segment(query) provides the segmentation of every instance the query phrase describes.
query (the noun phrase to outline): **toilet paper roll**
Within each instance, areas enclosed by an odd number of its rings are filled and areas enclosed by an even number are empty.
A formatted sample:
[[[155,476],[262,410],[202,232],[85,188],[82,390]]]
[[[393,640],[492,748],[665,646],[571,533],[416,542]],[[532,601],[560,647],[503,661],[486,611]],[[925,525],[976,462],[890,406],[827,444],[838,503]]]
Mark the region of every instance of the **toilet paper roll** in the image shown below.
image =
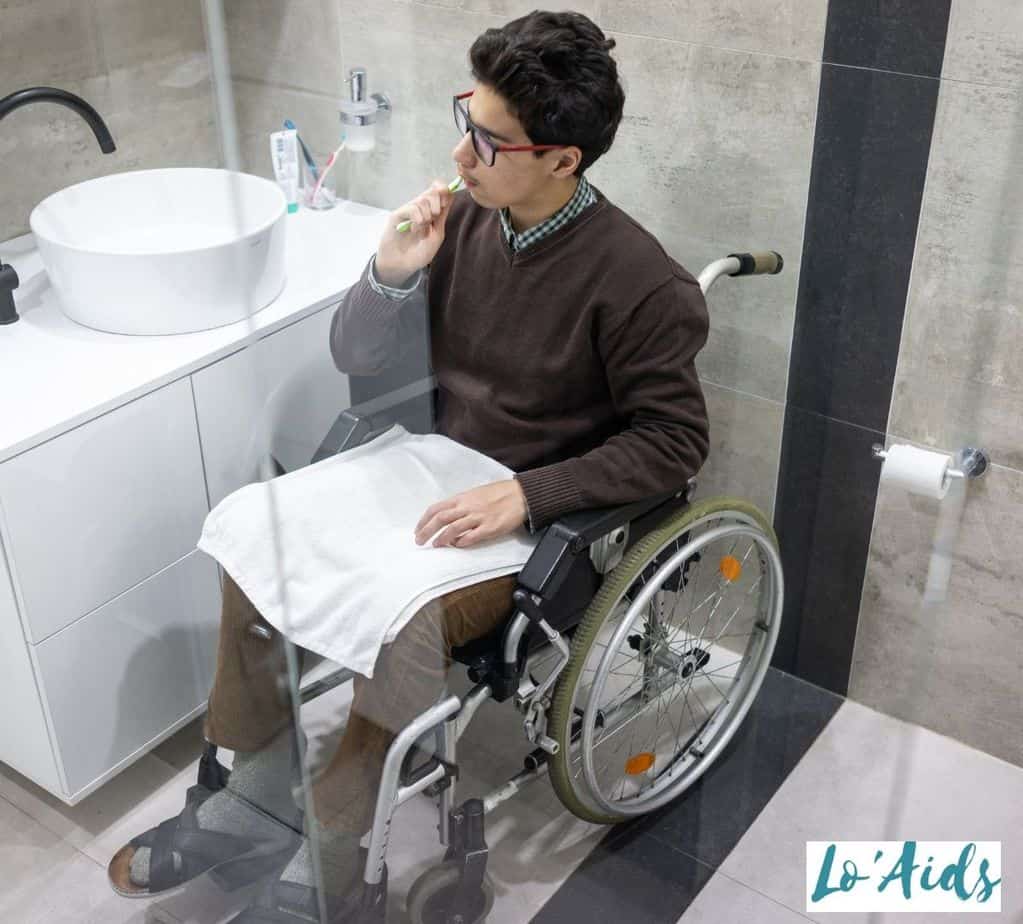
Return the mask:
[[[894,444],[886,451],[881,474],[881,481],[900,487],[919,495],[939,499],[944,498],[950,488],[951,480],[947,473],[953,458],[947,454],[921,449],[910,445]]]

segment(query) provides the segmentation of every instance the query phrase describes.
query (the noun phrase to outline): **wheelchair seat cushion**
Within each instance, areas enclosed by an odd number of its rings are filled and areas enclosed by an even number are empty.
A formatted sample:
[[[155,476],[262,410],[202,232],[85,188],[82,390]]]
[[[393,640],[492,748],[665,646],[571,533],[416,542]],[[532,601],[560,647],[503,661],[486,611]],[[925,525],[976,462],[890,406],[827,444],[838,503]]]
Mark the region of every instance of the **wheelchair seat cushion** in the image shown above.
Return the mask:
[[[373,440],[322,461],[263,483],[247,485],[223,499],[208,515],[197,547],[218,560],[269,623],[294,643],[369,677],[380,650],[427,602],[458,588],[520,571],[541,537],[530,535],[525,526],[509,535],[466,548],[433,548],[429,540],[420,547],[414,540],[414,528],[428,505],[477,486],[513,477],[513,472],[493,459],[439,434],[412,434],[398,423]]]

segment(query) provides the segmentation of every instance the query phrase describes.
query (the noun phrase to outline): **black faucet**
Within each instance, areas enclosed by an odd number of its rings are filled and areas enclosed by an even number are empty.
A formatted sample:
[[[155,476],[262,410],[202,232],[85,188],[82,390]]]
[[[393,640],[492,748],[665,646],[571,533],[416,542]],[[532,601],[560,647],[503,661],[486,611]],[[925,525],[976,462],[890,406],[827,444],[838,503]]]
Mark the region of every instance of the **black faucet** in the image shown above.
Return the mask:
[[[33,87],[17,91],[0,99],[0,120],[16,109],[27,104],[37,102],[50,102],[66,106],[76,112],[89,124],[103,153],[108,154],[115,150],[115,144],[105,122],[91,105],[79,96],[61,89],[50,87]],[[0,260],[0,325],[11,324],[19,319],[13,297],[13,291],[20,284],[17,274],[12,266],[3,264]]]

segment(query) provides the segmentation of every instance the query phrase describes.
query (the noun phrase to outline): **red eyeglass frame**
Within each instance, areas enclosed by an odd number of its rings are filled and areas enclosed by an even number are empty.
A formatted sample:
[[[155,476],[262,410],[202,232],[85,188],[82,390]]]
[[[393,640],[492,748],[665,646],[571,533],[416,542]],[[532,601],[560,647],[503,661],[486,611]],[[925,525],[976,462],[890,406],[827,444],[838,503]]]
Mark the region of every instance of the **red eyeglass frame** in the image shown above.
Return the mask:
[[[495,157],[497,153],[504,152],[533,151],[553,150],[565,147],[567,145],[502,145],[497,143],[488,132],[472,122],[467,110],[459,105],[460,101],[473,95],[474,90],[456,94],[453,98],[453,106],[461,110],[469,129],[470,133],[478,133],[484,136],[493,149]],[[476,149],[475,140],[472,145],[477,154],[482,160],[482,154]]]

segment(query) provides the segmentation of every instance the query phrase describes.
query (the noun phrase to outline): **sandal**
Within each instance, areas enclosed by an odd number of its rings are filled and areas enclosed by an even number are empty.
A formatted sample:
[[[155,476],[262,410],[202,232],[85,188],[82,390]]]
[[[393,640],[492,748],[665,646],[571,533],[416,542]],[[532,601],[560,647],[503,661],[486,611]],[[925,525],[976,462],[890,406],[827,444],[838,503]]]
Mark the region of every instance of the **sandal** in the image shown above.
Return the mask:
[[[202,829],[196,816],[197,809],[215,792],[200,784],[188,788],[185,806],[181,813],[133,839],[115,854],[108,867],[108,877],[114,891],[125,897],[147,897],[170,892],[206,872],[225,891],[232,891],[284,866],[294,853],[301,840],[300,835],[270,816],[264,816],[282,828],[280,836],[259,838],[236,835]],[[139,847],[150,847],[150,876],[148,886],[137,885],[130,878],[131,861]],[[175,867],[175,853],[180,857],[180,868]],[[247,801],[248,808],[261,811]]]

